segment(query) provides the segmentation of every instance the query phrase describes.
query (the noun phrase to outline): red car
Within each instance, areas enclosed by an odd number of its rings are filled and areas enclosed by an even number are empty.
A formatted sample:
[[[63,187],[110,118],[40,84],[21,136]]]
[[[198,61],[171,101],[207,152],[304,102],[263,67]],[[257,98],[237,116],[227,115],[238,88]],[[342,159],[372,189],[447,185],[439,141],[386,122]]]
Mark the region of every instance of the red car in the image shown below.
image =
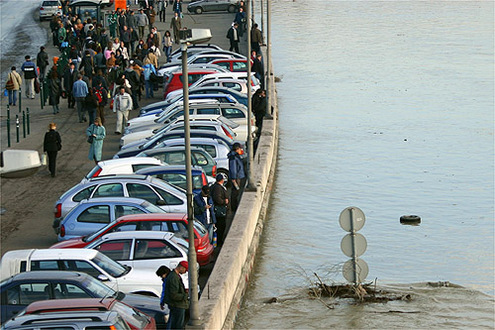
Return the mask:
[[[60,299],[46,300],[34,302],[27,306],[21,314],[43,314],[57,312],[72,312],[95,311],[115,311],[121,316],[131,329],[156,329],[156,323],[153,318],[122,302],[112,298],[100,299],[102,298],[82,298],[78,299]]]
[[[247,67],[247,60],[245,59],[237,59],[234,58],[230,59],[218,59],[211,62],[209,63],[214,64],[215,64],[224,68],[232,72],[247,72],[248,68]],[[252,61],[250,61],[250,62],[252,66]]]
[[[168,94],[172,91],[183,88],[182,75],[182,70],[178,70],[180,71],[170,72],[165,74],[164,79],[165,80],[164,85],[164,93],[163,98],[164,96],[164,100]],[[214,73],[218,72],[212,69],[191,69],[188,73],[188,84],[189,86],[198,80],[205,75]]]
[[[90,235],[59,242],[49,248],[82,248],[89,244],[98,238],[106,234],[117,231],[151,230],[173,232],[176,236],[188,240],[187,215],[182,213],[151,213],[149,214],[138,214],[123,216],[112,222],[96,232]],[[206,265],[212,261],[214,247],[211,243],[207,229],[198,221],[194,220],[195,242],[195,246],[197,254],[197,262],[202,266]]]

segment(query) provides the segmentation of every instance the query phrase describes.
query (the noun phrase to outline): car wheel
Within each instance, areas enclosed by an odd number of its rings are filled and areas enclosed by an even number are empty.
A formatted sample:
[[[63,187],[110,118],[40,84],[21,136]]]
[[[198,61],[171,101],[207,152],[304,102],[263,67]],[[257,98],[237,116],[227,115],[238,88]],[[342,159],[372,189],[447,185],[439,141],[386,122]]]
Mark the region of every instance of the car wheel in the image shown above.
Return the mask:
[[[201,7],[196,7],[195,9],[195,13],[198,14],[202,14],[203,10]]]

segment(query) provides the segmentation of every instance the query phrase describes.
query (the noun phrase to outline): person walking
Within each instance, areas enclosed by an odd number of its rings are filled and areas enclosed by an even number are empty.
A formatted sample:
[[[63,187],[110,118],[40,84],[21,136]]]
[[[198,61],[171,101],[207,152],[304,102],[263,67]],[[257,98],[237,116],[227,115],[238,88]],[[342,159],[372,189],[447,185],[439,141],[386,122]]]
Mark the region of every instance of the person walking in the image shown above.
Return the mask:
[[[240,156],[243,152],[239,143],[234,143],[231,151],[227,155],[229,162],[229,175],[231,180],[232,186],[231,197],[230,199],[231,203],[231,207],[232,213],[236,211],[238,206],[244,185],[245,185],[246,179],[243,161]]]
[[[95,95],[93,91],[93,89],[89,89],[87,95],[85,99],[85,106],[87,113],[88,111],[89,122],[92,123],[96,117],[98,102]]]
[[[178,44],[179,44],[179,32],[181,29],[181,19],[178,12],[175,11],[174,13],[174,17],[172,19],[170,24],[170,28],[173,29],[175,43]]]
[[[99,80],[97,86],[93,87],[93,91],[96,98],[98,102],[97,109],[97,113],[96,115],[101,119],[103,126],[105,123],[105,119],[104,109],[107,103],[108,99],[108,91],[103,84],[103,80]]]
[[[88,138],[88,143],[90,143],[90,147],[88,157],[89,159],[94,161],[96,165],[101,159],[102,153],[103,141],[106,135],[106,131],[104,126],[103,126],[99,117],[97,117],[94,121],[86,130],[86,135]]]
[[[238,24],[236,23],[234,23],[228,31],[227,36],[225,36],[229,39],[230,43],[230,47],[229,50],[232,51],[236,51],[234,52],[239,53],[239,44],[240,38],[239,40]]]
[[[152,33],[152,31],[155,21],[155,17],[156,15],[155,10],[154,10],[152,5],[150,5],[147,10],[146,12],[147,18],[148,16],[149,28],[149,32]]]
[[[144,38],[144,31],[145,27],[149,25],[149,21],[147,15],[145,14],[143,9],[140,9],[139,14],[136,14],[136,23],[138,27],[139,33],[139,38],[142,39]]]
[[[166,305],[165,300],[165,293],[167,278],[171,271],[167,266],[162,265],[157,269],[156,274],[162,281],[162,291],[160,299],[160,307],[162,311],[166,311],[168,312],[168,307],[166,310],[165,305]],[[160,323],[162,322],[157,322],[157,328],[163,328],[163,325],[167,323],[169,317],[167,313],[164,313],[163,318],[163,324],[161,324]]]
[[[174,13],[177,13],[181,19],[182,15],[182,2],[179,0],[174,0],[173,9]]]
[[[213,231],[209,230],[213,227],[216,222],[215,214],[213,208],[213,201],[210,195],[210,188],[208,185],[204,185],[201,190],[198,194],[194,195],[193,199],[194,213],[195,218],[201,222],[210,233]]]
[[[225,179],[224,175],[219,172],[216,176],[216,182],[212,185],[210,189],[210,193],[212,198],[214,207],[213,207],[215,215],[216,221],[215,225],[217,229],[217,242],[218,246],[224,245],[223,244],[226,233],[226,222],[227,210],[229,202],[227,190],[224,185]]]
[[[240,7],[238,12],[236,14],[234,21],[235,22],[238,24],[239,28],[239,36],[242,37],[244,32],[246,31],[246,28],[247,16],[242,7]]]
[[[258,138],[261,134],[263,122],[263,119],[265,115],[266,111],[266,91],[262,89],[258,89],[254,94],[252,97],[252,110],[255,116],[255,124],[257,128],[257,132],[256,133]]]
[[[36,65],[32,62],[30,56],[26,54],[25,58],[25,62],[22,64],[21,69],[22,70],[24,74],[25,86],[26,90],[25,92],[26,98],[34,99],[35,98],[35,94],[34,83],[36,78],[38,77]]]
[[[40,50],[41,51],[37,54],[36,63],[38,67],[40,72],[39,74],[40,80],[43,80],[45,76],[47,66],[49,65],[48,55],[45,51],[45,47],[41,45]]]
[[[51,104],[53,109],[53,114],[55,114],[59,113],[59,106],[61,91],[61,83],[58,75],[57,68],[55,65],[49,72],[48,76],[49,98],[49,104]]]
[[[163,50],[167,58],[167,62],[171,62],[171,56],[173,41],[169,30],[166,30],[164,34],[162,43],[163,45]]]
[[[115,134],[121,134],[122,128],[126,125],[128,118],[129,111],[133,110],[133,104],[132,97],[125,91],[125,87],[121,86],[119,92],[114,98],[114,110],[117,114],[117,121],[116,125]]]
[[[258,25],[259,24],[255,23],[252,28],[251,31],[251,49],[257,53],[260,53],[261,51],[260,47],[263,43],[263,39],[262,34],[258,27]]]
[[[166,16],[166,9],[168,5],[168,0],[158,0],[157,7],[158,12],[159,16],[160,22],[165,22]]]
[[[7,82],[5,88],[6,88],[8,92],[9,104],[11,106],[15,106],[17,101],[17,95],[21,85],[22,85],[22,79],[19,73],[16,72],[16,67],[12,65],[11,70],[7,77]]]
[[[172,271],[169,274],[166,278],[166,284],[165,288],[164,301],[170,309],[169,320],[167,324],[167,329],[184,329],[185,323],[185,312],[189,305],[188,293],[180,276],[188,271],[188,261],[181,261],[177,267]]]
[[[78,73],[75,67],[76,67],[75,63],[71,62],[70,64],[69,62],[69,68],[65,70],[63,82],[63,86],[65,91],[67,95],[68,104],[68,108],[74,108],[75,103],[75,99],[73,95],[73,86],[75,81],[77,81],[78,77]]]
[[[89,91],[88,89],[88,85],[83,81],[83,77],[82,74],[78,74],[78,81],[74,82],[72,90],[74,98],[76,102],[77,108],[78,113],[79,123],[85,122],[87,121],[85,113],[84,101]]]
[[[56,124],[53,122],[49,124],[48,129],[49,129],[47,133],[45,133],[43,147],[45,153],[46,151],[48,158],[48,167],[52,177],[55,177],[56,171],[56,159],[58,151],[60,151],[62,147],[62,141],[60,135],[56,130]]]
[[[151,79],[152,75],[152,74],[156,75],[156,70],[152,63],[148,63],[143,66],[144,72],[143,70],[143,74],[145,83],[145,94],[147,99],[152,98],[154,97],[153,92],[153,83]]]

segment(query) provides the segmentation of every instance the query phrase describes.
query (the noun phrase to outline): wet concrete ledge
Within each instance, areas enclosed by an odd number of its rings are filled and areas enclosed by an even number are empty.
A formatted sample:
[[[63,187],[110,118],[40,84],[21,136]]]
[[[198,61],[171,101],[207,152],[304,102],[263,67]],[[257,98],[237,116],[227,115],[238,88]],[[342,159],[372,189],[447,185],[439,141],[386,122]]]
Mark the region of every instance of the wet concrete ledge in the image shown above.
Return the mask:
[[[202,323],[201,328],[212,329],[232,328],[251,274],[259,241],[263,228],[263,224],[272,188],[276,165],[278,145],[278,111],[275,85],[272,75],[270,83],[270,102],[273,109],[273,119],[265,119],[258,149],[253,161],[252,172],[256,191],[245,191],[231,226],[227,237],[199,301],[200,318]]]

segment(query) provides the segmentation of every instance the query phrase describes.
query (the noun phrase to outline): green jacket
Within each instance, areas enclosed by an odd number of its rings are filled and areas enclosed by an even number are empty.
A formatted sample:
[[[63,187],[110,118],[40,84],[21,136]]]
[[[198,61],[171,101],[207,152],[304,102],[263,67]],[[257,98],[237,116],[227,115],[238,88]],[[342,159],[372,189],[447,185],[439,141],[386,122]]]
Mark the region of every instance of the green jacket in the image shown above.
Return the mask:
[[[186,293],[184,285],[181,278],[179,276],[175,271],[171,271],[166,279],[166,285],[165,289],[164,300],[168,305],[169,307],[173,307],[186,309],[189,307],[188,294]]]

